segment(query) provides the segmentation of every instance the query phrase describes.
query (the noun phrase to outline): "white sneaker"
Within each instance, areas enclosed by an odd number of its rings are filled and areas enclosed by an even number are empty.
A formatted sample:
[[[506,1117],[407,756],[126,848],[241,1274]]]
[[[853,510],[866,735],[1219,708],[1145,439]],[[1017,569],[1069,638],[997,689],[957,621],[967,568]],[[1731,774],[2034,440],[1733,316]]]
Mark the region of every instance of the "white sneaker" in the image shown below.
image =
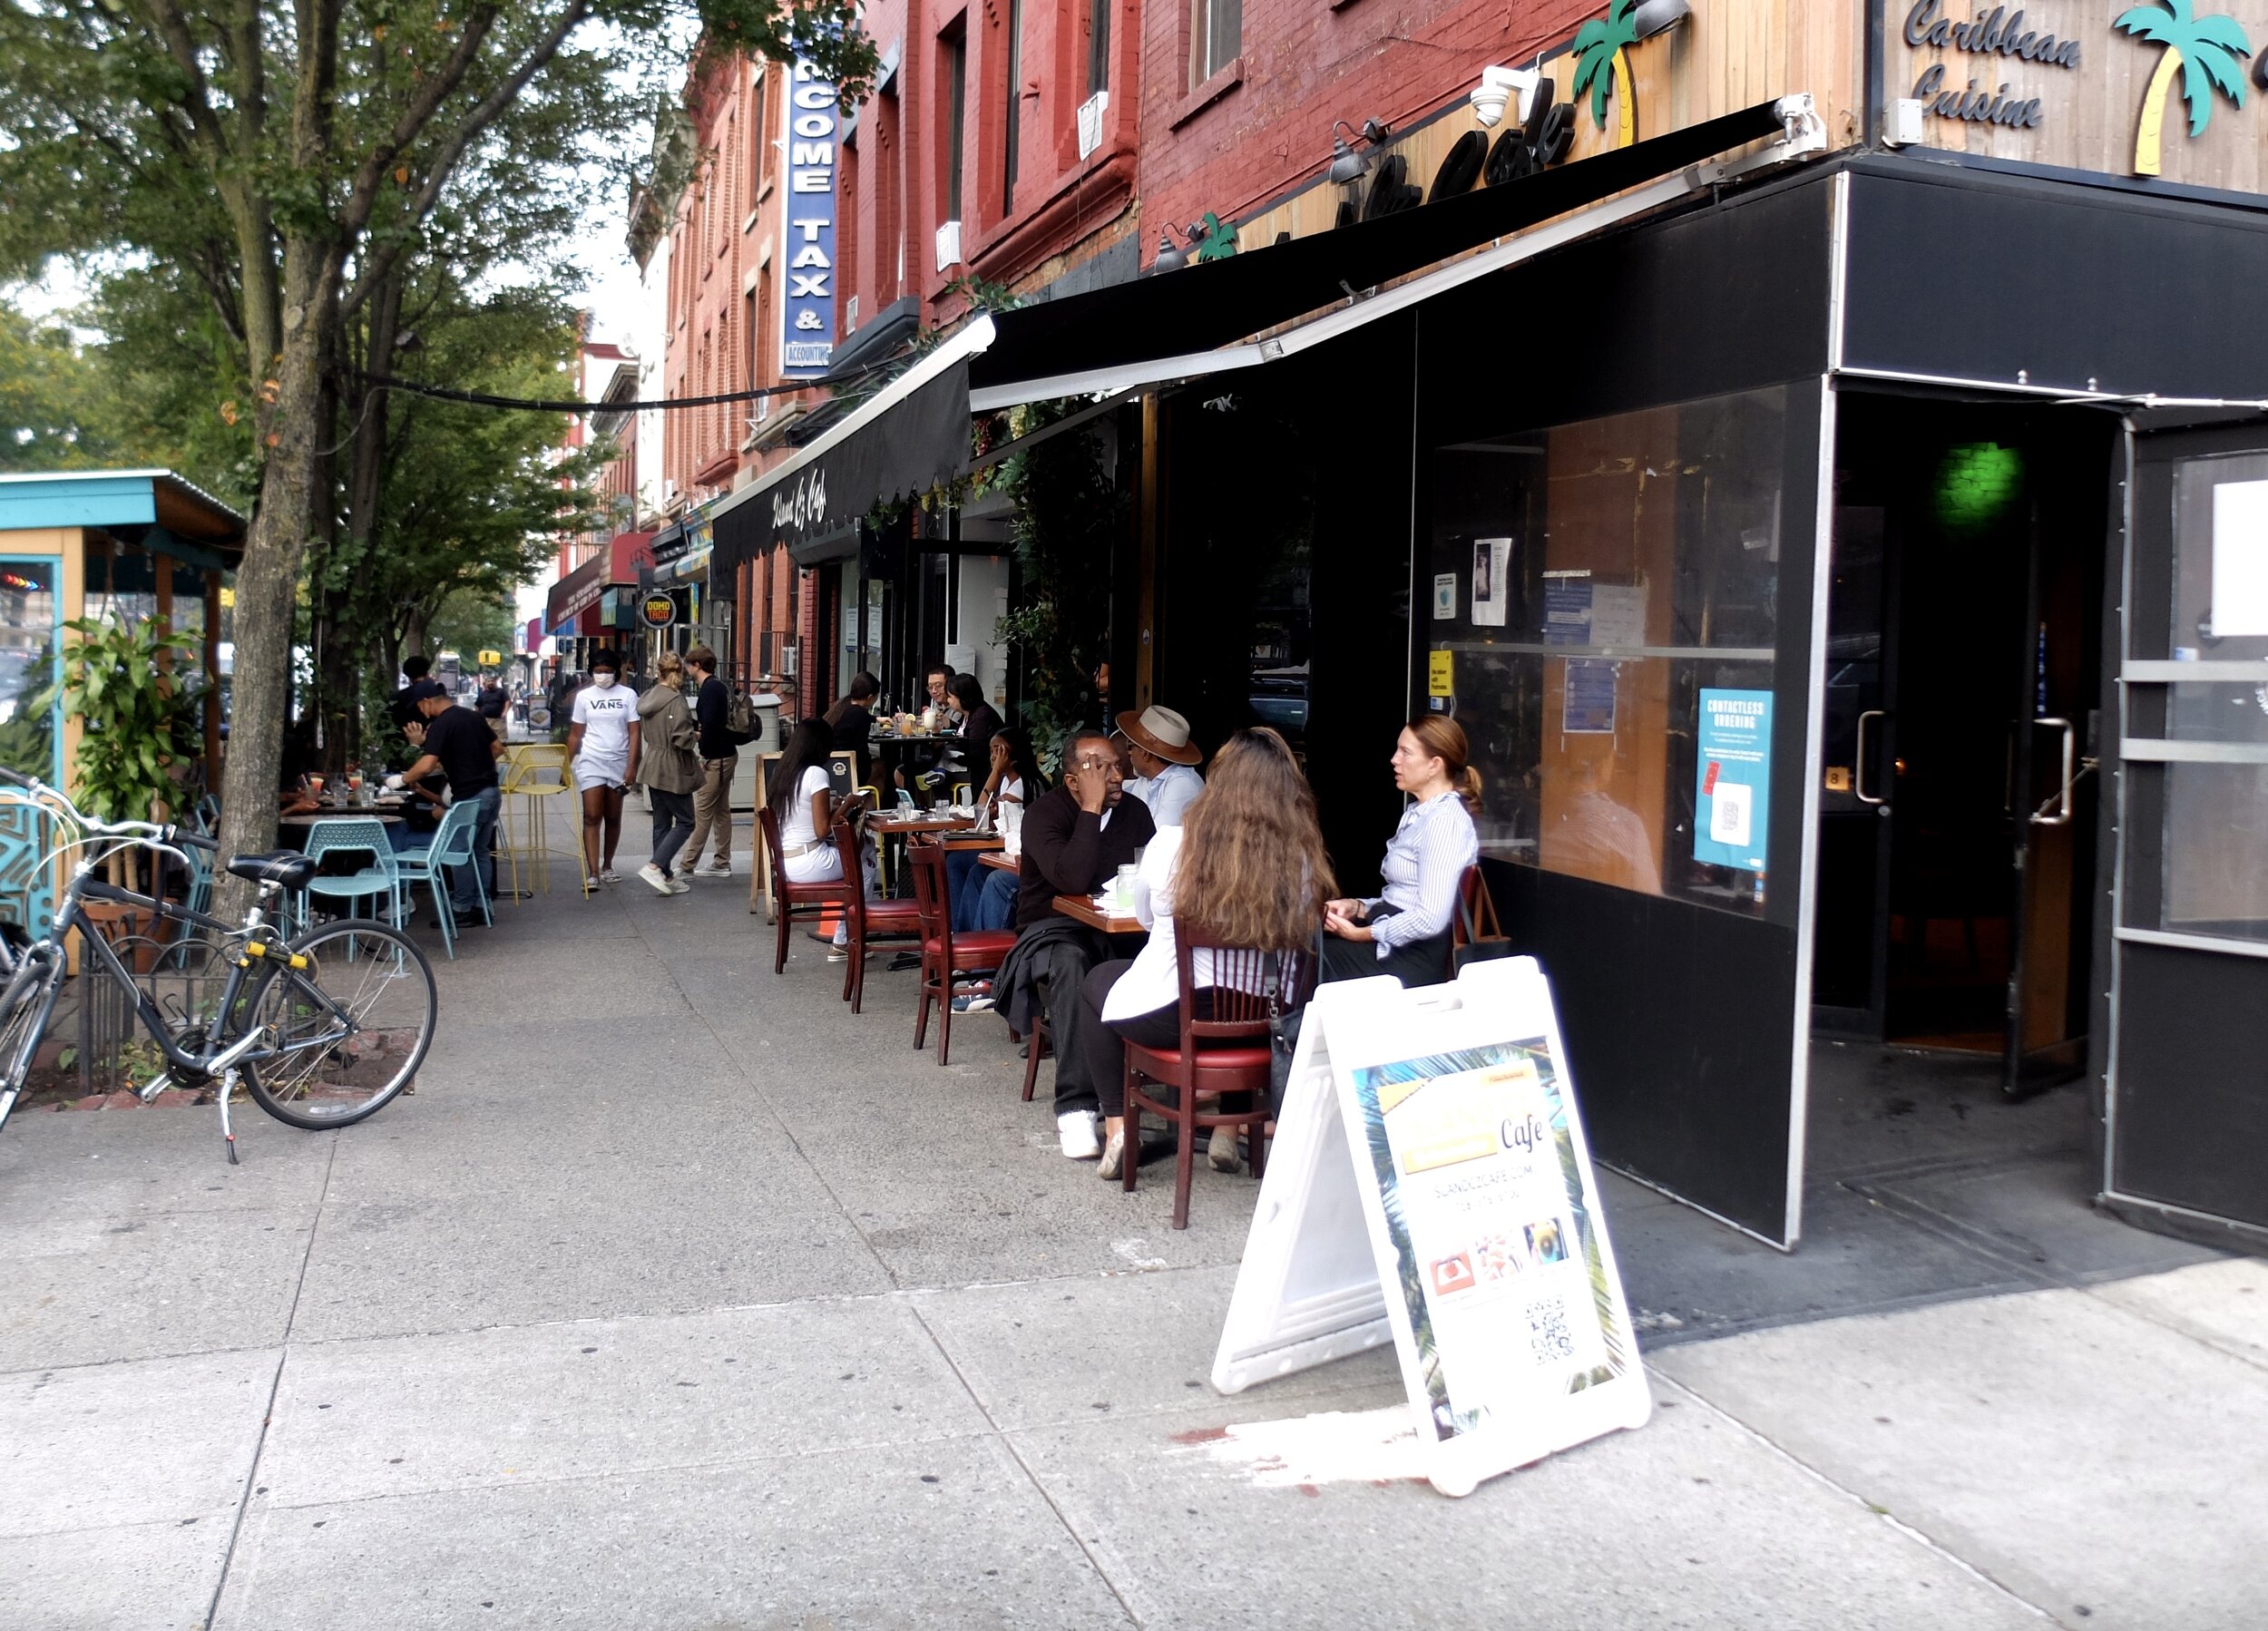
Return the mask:
[[[657,865],[650,862],[639,869],[637,876],[659,894],[666,896],[674,893],[670,880]]]
[[[705,867],[699,869],[702,874],[714,877],[728,877],[733,875],[733,868],[728,861],[714,861]]]
[[[619,875],[612,867],[606,867],[598,875],[600,883],[603,884],[613,884],[620,881]]]
[[[590,894],[600,892],[601,885],[600,878],[596,875],[587,875],[583,880],[582,887],[585,894]]]
[[[690,885],[683,875],[677,875],[670,880],[669,893],[672,894],[684,894],[691,892]]]
[[[1098,1111],[1074,1110],[1059,1116],[1059,1142],[1063,1156],[1073,1160],[1098,1158],[1102,1152],[1101,1118]]]

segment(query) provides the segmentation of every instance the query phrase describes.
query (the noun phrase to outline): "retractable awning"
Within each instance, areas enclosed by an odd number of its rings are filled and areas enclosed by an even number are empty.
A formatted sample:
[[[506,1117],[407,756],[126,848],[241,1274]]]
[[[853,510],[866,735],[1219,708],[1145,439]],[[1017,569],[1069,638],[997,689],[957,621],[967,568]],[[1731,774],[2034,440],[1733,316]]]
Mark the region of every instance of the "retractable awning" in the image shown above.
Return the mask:
[[[996,338],[971,366],[972,407],[980,413],[1015,403],[1115,389],[1269,359],[1254,348],[1217,349],[1352,299],[1364,322],[1411,302],[1375,307],[1400,289],[1364,298],[1365,292],[1517,233],[1527,255],[1548,246],[1527,230],[1655,182],[1643,204],[1559,222],[1560,241],[1592,231],[1722,177],[1685,176],[1705,161],[1765,138],[1779,138],[1781,147],[1813,151],[1825,145],[1808,96],[1791,95],[1609,151],[1412,210],[998,315]],[[1421,298],[1497,265],[1467,272],[1462,262],[1444,266]]]
[[[728,572],[779,542],[794,549],[808,541],[842,531],[880,503],[943,485],[962,471],[970,455],[968,364],[994,339],[992,320],[981,315],[878,391],[822,435],[748,485],[708,505],[714,538],[713,569]]]

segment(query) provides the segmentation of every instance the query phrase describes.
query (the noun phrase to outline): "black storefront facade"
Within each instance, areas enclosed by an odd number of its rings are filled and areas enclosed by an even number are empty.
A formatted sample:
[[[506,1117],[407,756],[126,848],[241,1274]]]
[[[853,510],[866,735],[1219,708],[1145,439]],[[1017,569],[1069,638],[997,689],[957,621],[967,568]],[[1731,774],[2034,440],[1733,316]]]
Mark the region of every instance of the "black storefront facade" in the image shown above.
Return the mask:
[[[1379,221],[1001,317],[998,346],[969,348],[973,408],[1084,396],[1142,449],[1113,650],[1139,693],[1188,713],[1207,746],[1247,722],[1282,727],[1303,747],[1343,883],[1365,886],[1399,807],[1383,767],[1396,721],[1422,708],[1454,713],[1488,782],[1482,861],[1509,933],[1552,977],[1596,1153],[1612,1166],[1774,1245],[1798,1245],[1817,1061],[1840,1040],[1970,1061],[2009,1097],[2089,1095],[2083,1192],[2133,1222],[2254,1250],[2268,1241],[2268,338],[2234,297],[2268,275],[2268,218],[2257,200],[1930,153],[1867,152],[1718,169],[1685,156],[1557,201],[1463,239],[1481,252],[1411,278]],[[1296,285],[1269,318],[1267,269],[1279,264]],[[1454,236],[1426,205],[1406,229]],[[1364,292],[1322,309],[1315,282]],[[1526,209],[1510,192],[1464,213]],[[1701,136],[1736,151],[1758,132]]]
[[[1371,874],[1397,806],[1382,763],[1403,708],[1454,712],[1488,780],[1483,863],[1510,934],[1552,975],[1595,1147],[1611,1165],[1777,1245],[1799,1242],[1813,1060],[1838,1040],[1973,1061],[2009,1096],[2091,1094],[2086,1192],[2136,1223],[2258,1250],[2268,1233],[2268,630],[2211,628],[2215,488],[2236,486],[2240,521],[2268,461],[2267,333],[2234,317],[2227,294],[2268,275],[2268,216],[2251,205],[1884,154],[1813,162],[1586,239],[1406,308],[1285,360],[1184,384],[1153,398],[1156,537],[1145,582],[1145,684],[1216,742],[1241,723],[1286,724],[1241,632],[1270,628],[1275,564],[1298,557],[1299,730],[1335,860],[1356,884]],[[1755,751],[1725,750],[1725,719],[1763,731]],[[2224,515],[2222,549],[2254,547]]]

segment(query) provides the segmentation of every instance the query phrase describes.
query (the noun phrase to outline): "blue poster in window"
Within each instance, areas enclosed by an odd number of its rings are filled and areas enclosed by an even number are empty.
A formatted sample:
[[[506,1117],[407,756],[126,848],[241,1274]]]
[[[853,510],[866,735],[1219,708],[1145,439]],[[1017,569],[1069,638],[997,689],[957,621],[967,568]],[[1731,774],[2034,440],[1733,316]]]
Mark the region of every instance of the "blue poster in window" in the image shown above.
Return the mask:
[[[832,281],[836,245],[836,142],[840,112],[835,86],[819,76],[811,62],[799,60],[793,71],[787,171],[786,291],[781,305],[783,328],[780,374],[787,379],[825,376],[831,367],[835,329],[835,288]]]
[[[1772,696],[1771,691],[1703,688],[1699,694],[1694,857],[1701,863],[1753,871],[1764,871],[1769,830],[1768,813]]]

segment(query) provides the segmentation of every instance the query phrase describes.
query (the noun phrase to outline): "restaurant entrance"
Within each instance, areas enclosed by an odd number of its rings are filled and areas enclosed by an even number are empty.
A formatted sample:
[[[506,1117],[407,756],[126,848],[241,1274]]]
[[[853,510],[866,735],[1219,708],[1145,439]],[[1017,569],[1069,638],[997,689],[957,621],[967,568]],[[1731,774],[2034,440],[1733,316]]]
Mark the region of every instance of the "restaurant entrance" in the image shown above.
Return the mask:
[[[2086,1069],[2097,865],[2104,561],[2116,425],[2111,417],[2068,408],[1985,405],[1846,392],[1841,402],[1833,525],[1813,961],[1813,1034],[1998,1058],[2002,1091],[2016,1097],[2078,1077]]]

